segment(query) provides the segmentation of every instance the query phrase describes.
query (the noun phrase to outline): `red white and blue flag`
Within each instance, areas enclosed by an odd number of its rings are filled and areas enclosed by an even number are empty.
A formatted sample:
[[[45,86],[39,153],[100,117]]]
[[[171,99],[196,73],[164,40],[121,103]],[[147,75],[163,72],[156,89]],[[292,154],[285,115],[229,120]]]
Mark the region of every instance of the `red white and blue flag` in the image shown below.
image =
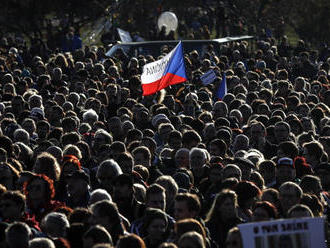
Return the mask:
[[[182,45],[180,40],[178,45],[169,53],[161,59],[151,63],[147,64],[143,67],[143,72],[141,76],[142,87],[143,91],[143,96],[151,95],[169,86],[181,83],[187,81],[187,78],[185,70],[184,62]]]

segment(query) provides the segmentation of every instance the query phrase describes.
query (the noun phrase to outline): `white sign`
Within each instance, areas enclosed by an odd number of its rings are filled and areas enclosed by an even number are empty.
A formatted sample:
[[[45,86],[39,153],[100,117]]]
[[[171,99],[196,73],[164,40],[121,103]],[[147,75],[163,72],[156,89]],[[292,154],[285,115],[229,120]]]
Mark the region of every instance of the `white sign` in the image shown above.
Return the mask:
[[[117,28],[118,33],[120,38],[122,42],[132,42],[132,39],[130,33],[119,28]]]
[[[200,76],[201,82],[202,80],[203,85],[207,85],[211,83],[216,79],[216,75],[213,69],[212,69],[208,71],[207,72]]]
[[[325,218],[301,218],[299,219],[285,219],[263,222],[256,222],[238,225],[242,236],[243,243],[243,247],[268,248],[326,248],[325,237]]]

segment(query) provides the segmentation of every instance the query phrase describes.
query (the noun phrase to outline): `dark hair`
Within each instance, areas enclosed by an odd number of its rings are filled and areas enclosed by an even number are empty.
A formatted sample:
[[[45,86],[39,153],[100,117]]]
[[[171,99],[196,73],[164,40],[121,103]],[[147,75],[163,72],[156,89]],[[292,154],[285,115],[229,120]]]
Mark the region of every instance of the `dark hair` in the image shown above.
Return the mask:
[[[21,207],[21,212],[22,214],[25,210],[26,204],[25,196],[19,191],[5,191],[1,196],[0,200],[10,200],[14,202],[15,202],[15,204]]]
[[[119,248],[127,248],[125,247],[134,248],[146,248],[145,242],[144,242],[142,238],[135,234],[131,233],[120,237],[117,242],[116,247]]]
[[[71,226],[74,223],[85,223],[85,221],[88,222],[92,215],[92,213],[89,209],[85,208],[76,208],[69,214],[69,218],[68,219]]]
[[[285,156],[287,156],[292,159],[294,159],[297,155],[298,157],[299,151],[298,147],[294,142],[290,141],[286,141],[281,143],[280,142],[278,149],[281,149],[285,154]]]
[[[165,191],[164,187],[161,186],[157,184],[153,184],[149,186],[146,191],[146,200],[147,202],[150,196],[151,195],[155,194],[159,195],[160,194],[165,193]]]
[[[176,195],[175,200],[176,201],[181,202],[179,201],[184,201],[188,204],[187,205],[189,211],[193,211],[197,212],[197,216],[198,215],[201,209],[201,204],[199,199],[197,195],[188,193],[180,193]]]
[[[159,209],[153,208],[147,208],[145,211],[145,213],[143,219],[142,233],[147,234],[147,230],[152,221],[156,219],[161,219],[165,221],[166,228],[167,228],[168,222],[168,220],[165,212]]]
[[[103,200],[98,202],[97,202],[91,206],[91,208],[92,212],[97,211],[98,211],[99,215],[103,217],[108,217],[114,225],[120,224],[122,222],[121,219],[118,208],[116,204],[117,203],[112,202],[108,200]]]
[[[201,234],[205,242],[206,240],[206,231],[202,224],[198,221],[195,219],[190,218],[186,219],[180,220],[175,223],[174,228],[176,235],[177,239],[178,238],[182,236],[182,234],[192,231],[195,231],[200,234]]]
[[[95,225],[90,228],[84,233],[83,238],[88,239],[86,238],[91,238],[93,241],[93,243],[108,243],[113,244],[113,242],[111,236],[107,230],[103,227],[99,225]]]
[[[252,198],[257,197],[261,195],[261,191],[260,190],[254,183],[247,181],[242,181],[238,183],[235,188],[235,192],[237,193],[238,199],[238,203],[240,207],[244,209],[246,201]]]
[[[220,218],[220,214],[219,209],[223,202],[228,198],[232,199],[236,206],[237,204],[237,196],[236,192],[231,190],[226,189],[217,194],[215,199],[214,200],[211,208],[207,214],[205,221],[208,222],[216,223],[218,222]]]
[[[254,205],[253,210],[254,212],[257,208],[261,208],[265,210],[268,214],[269,218],[276,219],[278,214],[277,212],[277,208],[274,205],[267,201],[260,201],[262,202],[258,202]]]

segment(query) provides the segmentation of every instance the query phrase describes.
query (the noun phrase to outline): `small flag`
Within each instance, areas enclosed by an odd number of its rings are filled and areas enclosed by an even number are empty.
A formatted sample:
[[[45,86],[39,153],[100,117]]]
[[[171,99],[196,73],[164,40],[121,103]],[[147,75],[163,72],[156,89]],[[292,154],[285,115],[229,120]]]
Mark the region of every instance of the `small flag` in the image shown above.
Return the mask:
[[[129,32],[126,31],[119,28],[117,28],[117,31],[120,38],[122,42],[131,42],[133,41]]]
[[[178,84],[187,81],[187,78],[185,70],[181,40],[178,45],[169,53],[161,59],[151,63],[147,64],[143,67],[143,72],[141,76],[142,87],[143,91],[143,96],[151,95],[171,85]]]
[[[218,100],[223,100],[224,96],[227,94],[227,90],[226,75],[227,74],[223,73],[223,76],[218,89],[216,93],[216,98],[217,96]]]
[[[211,83],[216,79],[216,75],[213,69],[210,70],[203,74],[200,78],[204,86],[205,84],[205,86]]]

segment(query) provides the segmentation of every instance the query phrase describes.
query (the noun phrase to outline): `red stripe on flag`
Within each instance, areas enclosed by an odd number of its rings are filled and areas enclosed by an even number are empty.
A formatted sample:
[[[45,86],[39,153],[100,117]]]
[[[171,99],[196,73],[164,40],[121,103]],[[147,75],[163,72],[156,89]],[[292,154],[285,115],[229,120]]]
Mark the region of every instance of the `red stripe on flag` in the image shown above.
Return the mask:
[[[143,96],[151,95],[169,86],[169,85],[173,85],[181,83],[187,81],[187,79],[171,73],[168,73],[160,79],[154,82],[146,84],[142,84],[143,94]]]

